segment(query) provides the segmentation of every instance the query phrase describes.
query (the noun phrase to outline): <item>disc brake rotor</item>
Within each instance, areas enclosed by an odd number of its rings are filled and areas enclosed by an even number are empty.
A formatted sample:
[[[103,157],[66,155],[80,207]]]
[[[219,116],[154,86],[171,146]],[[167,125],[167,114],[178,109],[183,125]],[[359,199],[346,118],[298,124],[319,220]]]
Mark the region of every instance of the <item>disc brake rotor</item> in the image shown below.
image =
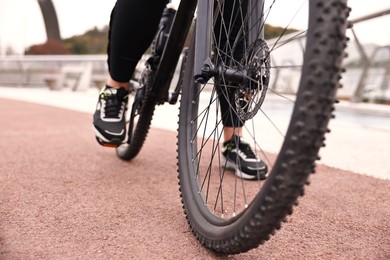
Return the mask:
[[[235,103],[238,116],[242,121],[249,120],[255,116],[261,107],[264,101],[270,79],[270,53],[268,45],[266,41],[262,39],[258,39],[252,44],[242,62],[248,72],[248,83],[239,87],[235,92]]]

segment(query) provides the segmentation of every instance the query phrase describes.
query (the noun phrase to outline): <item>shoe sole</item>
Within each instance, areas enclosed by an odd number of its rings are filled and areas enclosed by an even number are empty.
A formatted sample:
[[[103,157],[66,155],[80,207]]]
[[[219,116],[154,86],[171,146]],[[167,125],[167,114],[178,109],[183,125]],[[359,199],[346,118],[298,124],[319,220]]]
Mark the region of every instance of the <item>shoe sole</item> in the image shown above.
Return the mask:
[[[127,142],[127,138],[128,138],[127,134],[125,135],[125,139],[123,140],[116,138],[114,138],[110,140],[107,139],[103,136],[101,134],[95,127],[93,127],[95,134],[97,142],[101,145],[105,147],[112,148],[116,148],[121,145]]]

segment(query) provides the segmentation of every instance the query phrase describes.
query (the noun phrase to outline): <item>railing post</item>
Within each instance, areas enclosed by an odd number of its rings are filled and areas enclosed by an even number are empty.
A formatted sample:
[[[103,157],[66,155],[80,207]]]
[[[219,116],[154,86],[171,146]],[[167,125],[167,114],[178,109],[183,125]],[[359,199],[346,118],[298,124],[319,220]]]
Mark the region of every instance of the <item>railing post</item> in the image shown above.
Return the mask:
[[[370,61],[368,58],[366,53],[355,32],[353,28],[351,28],[351,31],[355,39],[356,44],[360,55],[363,68],[358,84],[352,96],[351,101],[351,102],[358,103],[362,101],[363,99],[364,89],[370,65]]]

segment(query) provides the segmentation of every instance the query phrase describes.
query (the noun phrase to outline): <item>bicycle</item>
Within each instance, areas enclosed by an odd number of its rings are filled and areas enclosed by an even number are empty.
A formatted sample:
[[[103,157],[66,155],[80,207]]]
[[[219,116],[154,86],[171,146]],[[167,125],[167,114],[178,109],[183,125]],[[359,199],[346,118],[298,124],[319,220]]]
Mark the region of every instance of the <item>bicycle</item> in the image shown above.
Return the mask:
[[[142,72],[131,81],[131,99],[129,106],[128,142],[116,148],[118,158],[129,161],[139,153],[146,138],[156,106],[167,103],[175,104],[180,97],[178,139],[178,178],[184,212],[192,232],[202,245],[216,253],[233,254],[244,252],[256,247],[268,240],[292,212],[293,206],[297,204],[298,197],[303,195],[310,174],[314,173],[320,147],[324,146],[325,134],[330,131],[327,126],[333,112],[336,92],[340,85],[339,81],[342,70],[342,61],[347,40],[345,34],[348,27],[347,17],[350,11],[345,0],[305,0],[302,6],[288,1],[279,5],[279,1],[239,0],[231,1],[181,0],[177,11],[170,9],[165,11],[149,57]],[[222,132],[221,112],[218,95],[226,95],[228,88],[233,94],[230,112],[236,114],[241,122],[245,122],[245,136],[250,138],[250,142],[257,154],[265,160],[270,171],[265,181],[256,180],[252,181],[243,180],[221,165],[220,148]],[[273,53],[297,40],[306,41],[304,55],[301,64],[293,66],[270,65]],[[270,88],[273,74],[288,67],[300,71],[298,90],[295,96],[285,94],[275,88]],[[282,33],[270,45],[264,38],[265,24],[273,18],[273,14],[287,16],[286,11],[291,11],[290,19],[285,25]],[[274,121],[270,104],[285,106],[292,109],[290,122]],[[308,15],[306,30],[294,30],[293,20]],[[180,66],[179,82],[172,91],[170,87],[176,66]],[[191,39],[188,48],[184,48],[186,39]],[[262,142],[279,139],[270,145]],[[182,64],[177,65],[181,54],[183,58]],[[221,44],[223,37],[226,44]],[[265,125],[271,126],[264,130]]]

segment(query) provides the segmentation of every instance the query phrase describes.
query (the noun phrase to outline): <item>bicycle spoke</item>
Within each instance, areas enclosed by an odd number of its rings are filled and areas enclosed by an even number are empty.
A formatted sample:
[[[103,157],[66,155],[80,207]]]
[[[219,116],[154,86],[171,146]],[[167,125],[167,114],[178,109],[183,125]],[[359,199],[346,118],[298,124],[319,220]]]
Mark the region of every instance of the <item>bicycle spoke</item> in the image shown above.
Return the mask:
[[[331,3],[325,0],[284,1],[270,0],[219,0],[212,2],[202,2],[202,7],[214,16],[206,21],[197,21],[196,36],[203,35],[193,42],[210,48],[197,49],[198,45],[190,47],[188,57],[194,69],[186,74],[188,79],[183,89],[179,125],[179,160],[180,180],[184,206],[192,229],[201,243],[217,251],[228,252],[242,252],[254,246],[248,244],[248,237],[258,238],[257,245],[268,238],[270,233],[279,226],[284,217],[289,213],[296,199],[302,191],[309,174],[314,168],[314,162],[325,133],[328,116],[332,111],[332,100],[340,71],[334,64],[340,64],[341,59],[337,55],[343,52],[345,38],[334,37],[346,27],[345,22],[337,17],[347,17],[348,9],[344,0],[336,0]],[[213,23],[210,38],[204,37],[203,29],[210,29],[209,21]],[[275,31],[273,39],[265,39],[268,28]],[[268,169],[269,180],[262,180],[265,169],[263,162]],[[335,45],[340,53],[331,51]],[[205,58],[202,50],[207,49]],[[203,45],[204,38],[209,42]],[[206,22],[208,27],[202,27]]]

